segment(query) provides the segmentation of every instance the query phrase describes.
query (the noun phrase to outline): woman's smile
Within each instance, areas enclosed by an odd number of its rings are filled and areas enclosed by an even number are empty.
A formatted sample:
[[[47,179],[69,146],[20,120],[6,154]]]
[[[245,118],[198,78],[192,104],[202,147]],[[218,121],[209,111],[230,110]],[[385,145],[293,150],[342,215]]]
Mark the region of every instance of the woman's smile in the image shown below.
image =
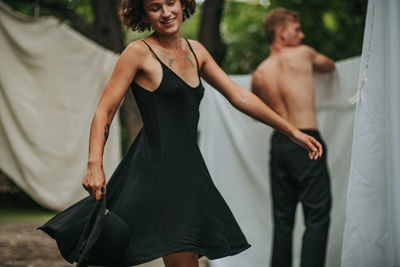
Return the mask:
[[[161,24],[168,25],[169,24],[173,24],[171,23],[175,21],[175,18],[169,18],[171,19],[161,21]]]

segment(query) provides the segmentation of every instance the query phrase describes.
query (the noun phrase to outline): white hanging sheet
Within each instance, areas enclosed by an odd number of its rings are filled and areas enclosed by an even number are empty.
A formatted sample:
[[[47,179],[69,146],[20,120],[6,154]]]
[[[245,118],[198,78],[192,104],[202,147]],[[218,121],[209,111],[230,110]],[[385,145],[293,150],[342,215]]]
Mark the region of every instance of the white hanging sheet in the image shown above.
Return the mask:
[[[369,0],[359,79],[360,99],[356,108],[353,144],[347,201],[346,220],[342,256],[342,267],[362,266],[367,267],[393,267],[400,266],[400,124],[399,116],[400,112],[400,62],[400,31],[400,2],[396,0]]]
[[[87,195],[81,184],[86,168],[90,125],[100,96],[115,64],[118,56],[94,43],[52,17],[40,18],[27,18],[13,12],[7,6],[0,2],[0,156],[0,168],[25,192],[41,205],[51,209],[60,210]],[[120,144],[119,117],[117,113],[110,130],[110,135],[104,151],[104,167],[107,177],[111,174],[120,159]]]

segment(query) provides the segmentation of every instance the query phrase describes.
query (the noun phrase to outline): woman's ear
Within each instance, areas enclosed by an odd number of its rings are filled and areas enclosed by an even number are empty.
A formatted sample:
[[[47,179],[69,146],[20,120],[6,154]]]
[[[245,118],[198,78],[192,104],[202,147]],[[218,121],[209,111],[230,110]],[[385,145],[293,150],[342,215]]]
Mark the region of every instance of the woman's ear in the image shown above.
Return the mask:
[[[149,22],[146,15],[143,15],[141,20],[143,20],[141,21],[148,24]]]
[[[184,12],[186,8],[185,2],[184,4],[182,1],[183,0],[179,0],[181,4],[182,10]]]

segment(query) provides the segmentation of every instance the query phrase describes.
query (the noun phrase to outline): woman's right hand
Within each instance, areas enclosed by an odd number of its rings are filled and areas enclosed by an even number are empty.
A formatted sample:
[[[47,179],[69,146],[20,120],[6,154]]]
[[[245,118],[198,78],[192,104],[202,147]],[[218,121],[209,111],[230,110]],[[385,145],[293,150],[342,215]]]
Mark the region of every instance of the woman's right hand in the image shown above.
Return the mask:
[[[291,134],[290,138],[296,143],[302,146],[308,150],[310,160],[315,160],[322,156],[323,151],[322,146],[315,138],[304,133],[299,130],[295,129]]]
[[[102,167],[96,166],[90,166],[87,171],[82,183],[83,187],[89,192],[89,194],[97,200],[101,200],[102,193],[101,189],[102,187],[106,188],[106,181],[104,171]]]

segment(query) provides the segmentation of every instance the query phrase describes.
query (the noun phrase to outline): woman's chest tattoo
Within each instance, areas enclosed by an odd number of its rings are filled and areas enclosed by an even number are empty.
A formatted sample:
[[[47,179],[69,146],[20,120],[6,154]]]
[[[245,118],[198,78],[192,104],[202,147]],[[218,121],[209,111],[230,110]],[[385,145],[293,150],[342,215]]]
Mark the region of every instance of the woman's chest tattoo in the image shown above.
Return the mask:
[[[174,67],[173,63],[177,62],[176,61],[176,60],[169,52],[167,53],[161,54],[159,57],[159,59],[171,68],[174,69]],[[194,66],[193,60],[193,56],[188,52],[186,52],[185,55],[185,60],[189,62],[191,66]],[[153,58],[157,59],[158,58],[154,55],[153,54]]]

